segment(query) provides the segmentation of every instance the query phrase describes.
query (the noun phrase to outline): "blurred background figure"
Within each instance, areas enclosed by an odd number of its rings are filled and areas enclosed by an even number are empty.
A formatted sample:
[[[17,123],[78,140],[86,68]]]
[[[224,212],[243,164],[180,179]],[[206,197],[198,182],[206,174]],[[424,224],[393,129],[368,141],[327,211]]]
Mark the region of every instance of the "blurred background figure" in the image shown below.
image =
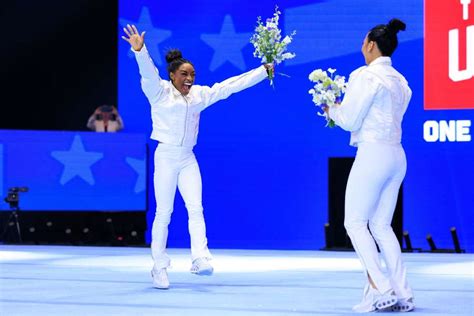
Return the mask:
[[[120,130],[124,127],[122,118],[120,116],[115,106],[109,105],[103,105],[98,107],[90,117],[87,124],[87,127],[92,130],[98,132],[115,132]]]

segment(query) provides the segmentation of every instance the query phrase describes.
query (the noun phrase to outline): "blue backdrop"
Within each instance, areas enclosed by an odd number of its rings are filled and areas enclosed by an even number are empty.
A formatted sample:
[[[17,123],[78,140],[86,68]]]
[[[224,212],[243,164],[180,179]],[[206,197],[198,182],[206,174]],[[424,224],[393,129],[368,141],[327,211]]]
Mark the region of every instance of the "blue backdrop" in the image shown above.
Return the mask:
[[[13,187],[29,187],[28,193],[20,193],[20,209],[26,211],[48,211],[52,210],[67,211],[146,211],[146,197],[147,193],[146,180],[146,140],[143,134],[119,133],[67,132],[34,131],[0,130],[0,191],[2,197],[7,196],[8,190]],[[9,204],[0,203],[0,210],[9,211]]]
[[[274,89],[264,82],[216,104],[202,114],[198,144],[195,150],[203,177],[203,197],[210,247],[317,249],[324,245],[323,225],[327,221],[328,205],[328,158],[333,157],[355,156],[355,149],[348,146],[349,134],[339,129],[325,129],[323,120],[317,116],[308,91],[312,87],[307,75],[316,68],[336,67],[339,74],[346,75],[364,63],[360,48],[366,32],[374,25],[386,22],[396,16],[407,23],[407,31],[399,34],[400,45],[393,57],[394,66],[406,76],[414,93],[405,117],[403,141],[408,157],[408,170],[404,186],[404,228],[410,232],[414,247],[428,248],[425,239],[426,234],[431,233],[439,247],[452,247],[449,228],[456,225],[463,248],[474,250],[473,212],[474,200],[470,186],[474,173],[474,142],[425,142],[423,135],[423,124],[429,120],[473,120],[473,110],[441,111],[425,111],[423,105],[423,0],[352,1],[344,0],[311,1],[303,0],[282,0],[278,3],[282,12],[280,24],[285,33],[298,31],[289,49],[297,54],[296,58],[277,68],[278,72],[288,74],[291,78],[277,76]],[[148,48],[163,77],[167,79],[164,57],[166,48],[180,47],[186,59],[192,60],[196,68],[198,84],[209,85],[259,65],[259,61],[252,56],[253,48],[249,42],[258,15],[266,18],[272,15],[275,3],[271,1],[203,1],[189,0],[182,6],[171,2],[120,0],[119,30],[128,23],[137,25],[140,31],[147,31],[146,40]],[[150,106],[140,88],[138,68],[126,42],[122,40],[119,46],[119,107],[129,131],[151,133]],[[178,197],[170,229],[169,247],[188,246],[187,217],[182,201]],[[151,193],[149,223],[153,218],[154,201]]]

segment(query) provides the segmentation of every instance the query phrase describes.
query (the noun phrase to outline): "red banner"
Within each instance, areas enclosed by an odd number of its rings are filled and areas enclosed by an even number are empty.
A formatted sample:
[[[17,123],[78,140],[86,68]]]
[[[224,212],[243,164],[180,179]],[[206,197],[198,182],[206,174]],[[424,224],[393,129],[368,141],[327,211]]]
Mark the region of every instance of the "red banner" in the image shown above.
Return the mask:
[[[474,0],[425,0],[425,28],[424,51],[424,109],[429,110],[464,109],[474,109]]]

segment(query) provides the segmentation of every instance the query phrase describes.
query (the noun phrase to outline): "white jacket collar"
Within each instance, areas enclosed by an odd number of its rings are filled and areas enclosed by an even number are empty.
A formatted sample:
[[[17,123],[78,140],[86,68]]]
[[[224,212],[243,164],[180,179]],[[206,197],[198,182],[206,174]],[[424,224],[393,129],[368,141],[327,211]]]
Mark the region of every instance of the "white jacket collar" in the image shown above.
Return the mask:
[[[369,66],[371,66],[379,64],[384,64],[390,66],[392,65],[392,62],[390,57],[386,56],[381,56],[377,58],[370,63]]]
[[[169,81],[168,81],[171,87],[171,90],[174,96],[175,95],[177,97],[181,96],[189,100],[191,100],[191,90],[186,96],[184,95],[178,90],[176,88],[173,84],[171,80]]]

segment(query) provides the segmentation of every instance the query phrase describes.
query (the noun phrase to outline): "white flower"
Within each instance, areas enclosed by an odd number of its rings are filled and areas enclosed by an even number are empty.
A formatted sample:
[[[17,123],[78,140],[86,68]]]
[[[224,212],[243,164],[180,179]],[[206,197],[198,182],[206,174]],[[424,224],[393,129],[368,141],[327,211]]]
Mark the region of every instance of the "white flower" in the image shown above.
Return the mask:
[[[266,27],[266,28],[270,30],[275,29],[279,28],[278,27],[277,23],[273,22],[268,22],[267,20]]]
[[[278,64],[285,60],[290,59],[295,57],[295,54],[287,52],[287,47],[292,41],[293,37],[296,33],[294,32],[290,35],[285,36],[282,41],[281,31],[278,27],[280,11],[278,11],[278,7],[276,7],[272,18],[267,19],[263,25],[261,17],[258,17],[255,32],[251,38],[250,41],[253,45],[255,49],[254,54],[253,52],[254,57],[260,58],[262,63],[273,63]],[[268,79],[272,80],[271,75]]]
[[[312,95],[312,101],[316,106],[325,107],[331,107],[338,103],[342,100],[342,96],[345,92],[347,85],[344,76],[334,75],[337,69],[329,68],[326,72],[321,69],[317,69],[311,72],[308,77],[310,81],[314,83],[314,87],[307,92]],[[328,117],[326,113],[320,115],[325,117],[327,121],[327,126],[333,127],[336,124]],[[326,73],[329,72],[330,76]]]
[[[283,60],[295,58],[293,57],[297,56],[293,53],[284,53],[283,55],[282,53],[282,58]]]
[[[329,106],[333,106],[335,102],[336,98],[335,93],[333,90],[327,90],[325,93],[325,97],[327,101],[327,105]]]
[[[309,80],[313,82],[323,81],[328,78],[328,77],[326,72],[321,70],[322,69],[318,69],[314,71],[309,75]]]
[[[335,84],[338,89],[341,90],[342,93],[344,93],[346,88],[347,84],[345,81],[345,77],[341,76],[336,76],[336,79],[334,81]]]
[[[290,36],[285,36],[285,37],[282,42],[282,43],[287,45],[291,43],[292,39]]]

